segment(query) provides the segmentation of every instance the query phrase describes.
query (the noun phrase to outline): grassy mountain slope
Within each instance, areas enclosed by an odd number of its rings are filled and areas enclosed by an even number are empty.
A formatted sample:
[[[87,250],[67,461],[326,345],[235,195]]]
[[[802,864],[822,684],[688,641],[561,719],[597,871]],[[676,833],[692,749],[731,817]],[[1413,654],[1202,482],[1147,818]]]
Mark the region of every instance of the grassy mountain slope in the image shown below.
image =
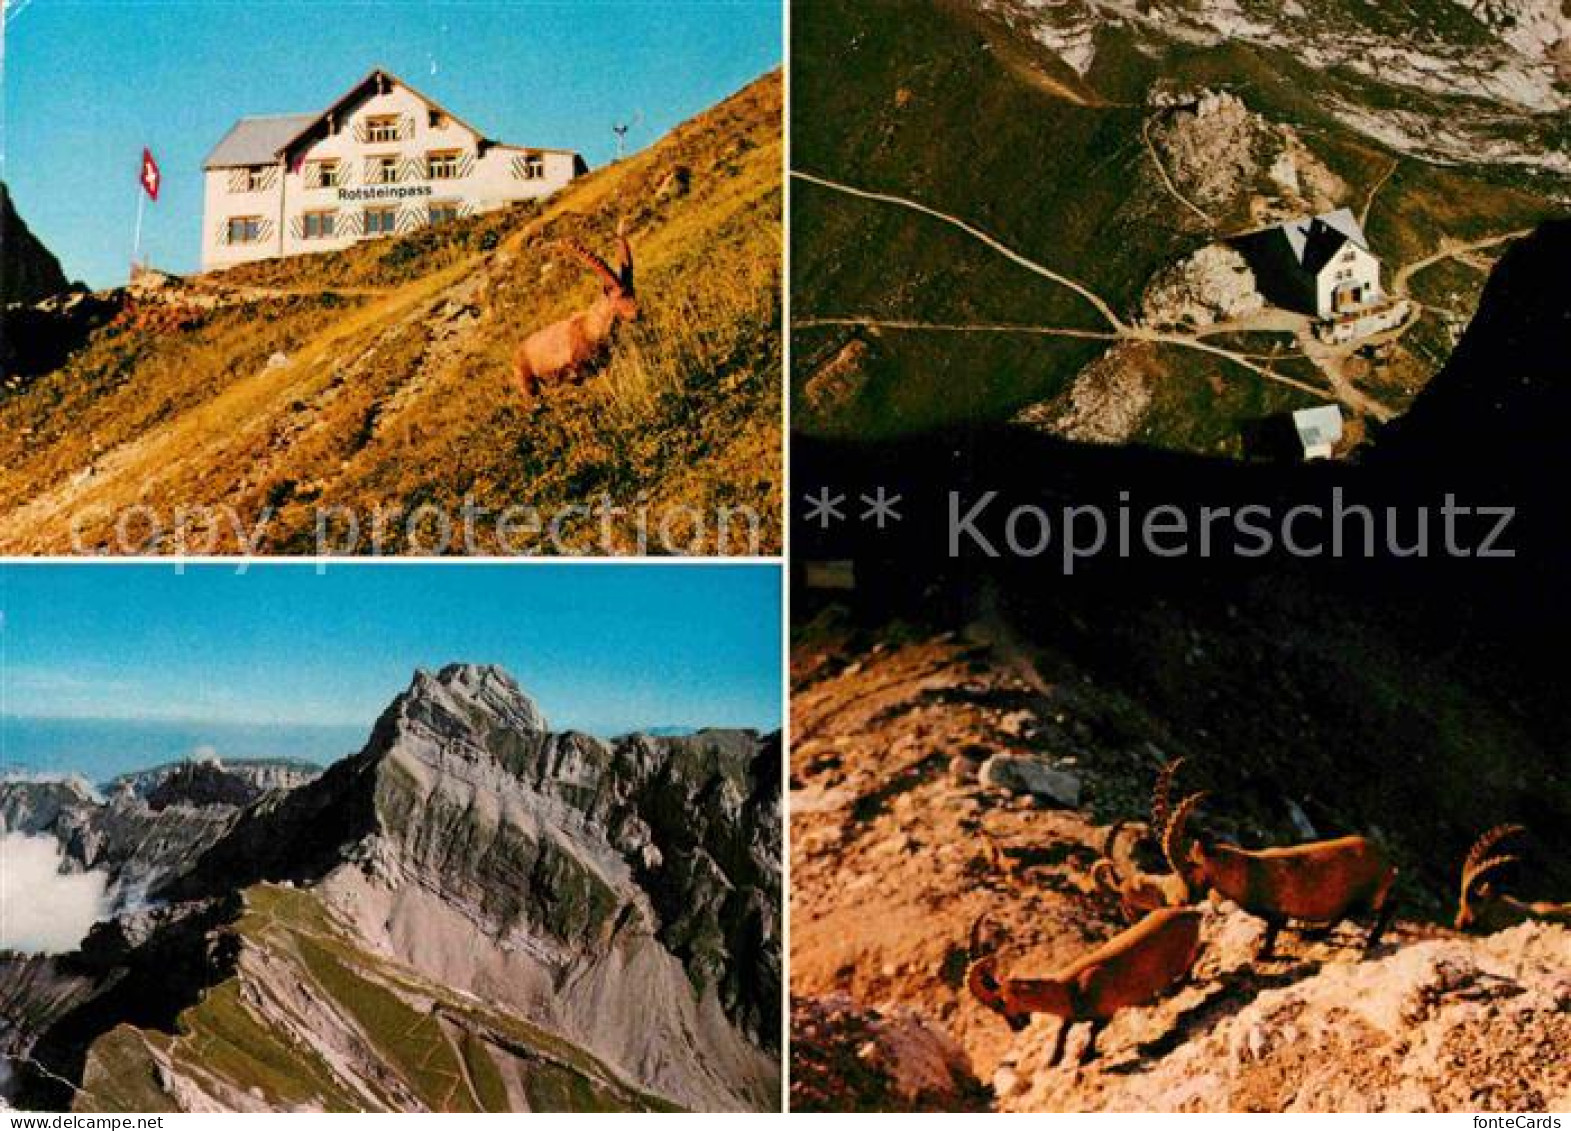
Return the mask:
[[[1125,321],[1139,318],[1144,293],[1155,274],[1202,247],[1253,227],[1246,191],[1204,219],[1176,200],[1147,136],[1171,119],[1148,101],[1155,91],[1233,90],[1271,127],[1291,126],[1311,155],[1342,183],[1336,202],[1363,214],[1389,288],[1398,270],[1466,242],[1526,229],[1564,210],[1564,184],[1512,166],[1442,166],[1406,154],[1353,129],[1328,107],[1350,104],[1376,113],[1395,104],[1394,90],[1343,68],[1312,68],[1287,44],[1168,42],[1159,50],[1127,23],[1098,17],[1095,59],[1082,76],[1031,34],[1029,5],[938,2],[919,4],[811,0],[794,8],[793,166],[804,173],[911,200],[965,220],[1029,258],[1092,289]],[[879,437],[922,432],[952,423],[1003,420],[1029,405],[1058,399],[1107,344],[1082,338],[976,329],[996,325],[1108,330],[1083,298],[1023,269],[936,219],[798,180],[793,188],[793,386],[800,428],[819,435]],[[1174,448],[1239,454],[1241,425],[1270,412],[1336,398],[1334,384],[1301,354],[1270,358],[1269,366],[1300,384],[1275,383],[1232,361],[1189,347],[1160,348],[1153,404],[1130,440]],[[1358,389],[1399,411],[1443,361],[1454,341],[1441,311],[1424,310],[1422,322],[1375,367],[1349,367]],[[1438,305],[1471,313],[1485,271],[1463,264],[1464,277]],[[891,320],[973,326],[970,332],[820,324],[824,319]],[[1544,129],[1540,118],[1493,115],[1529,139]],[[1410,275],[1415,296],[1426,284],[1426,272],[1458,263],[1444,257]],[[1439,115],[1452,107],[1433,95],[1424,108]]]
[[[770,74],[629,160],[595,172],[547,201],[316,257],[253,265],[155,291],[130,293],[118,319],[95,333],[62,369],[27,382],[0,403],[0,547],[11,551],[70,550],[74,522],[84,545],[173,553],[173,510],[227,504],[262,533],[260,549],[295,553],[314,549],[319,509],[351,507],[358,515],[359,553],[382,551],[433,550],[440,538],[435,518],[411,528],[407,517],[426,504],[445,509],[462,537],[460,508],[538,507],[540,528],[565,506],[648,506],[648,550],[768,551],[779,547],[781,147],[781,81]],[[603,371],[526,408],[508,380],[510,353],[529,332],[586,305],[597,293],[587,275],[551,252],[550,241],[571,236],[608,253],[622,217],[635,247],[644,318],[623,332]],[[612,520],[608,547],[599,545],[600,519],[576,511],[561,525],[571,551],[639,550],[637,515]],[[552,552],[550,538],[524,514],[500,546],[492,523],[477,517],[477,550]],[[192,521],[191,548],[235,549],[233,523]],[[712,516],[696,531],[683,508],[738,511],[727,547]],[[126,522],[132,546],[120,547],[114,523],[134,503],[157,510],[163,529],[154,531],[144,512]],[[347,548],[351,527],[334,511],[331,548]],[[758,545],[746,546],[747,514],[757,515]],[[674,510],[665,545],[658,520]]]
[[[246,890],[244,911],[229,930],[240,951],[234,975],[205,991],[200,1002],[180,1013],[174,1034],[124,1024],[110,1031],[89,1048],[74,1111],[106,1111],[255,1110],[605,1111],[670,1110],[670,1104],[632,1088],[592,1056],[545,1031],[420,976],[367,950],[329,908],[309,892],[262,885]],[[172,1093],[162,1080],[183,1081]]]

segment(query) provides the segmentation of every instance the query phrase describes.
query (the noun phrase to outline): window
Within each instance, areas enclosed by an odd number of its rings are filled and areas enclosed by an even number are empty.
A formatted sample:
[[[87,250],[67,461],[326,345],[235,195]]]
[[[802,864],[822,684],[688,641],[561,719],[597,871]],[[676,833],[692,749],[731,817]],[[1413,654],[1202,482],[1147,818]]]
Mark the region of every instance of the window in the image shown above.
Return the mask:
[[[388,184],[397,183],[399,179],[398,160],[397,156],[383,156],[369,159],[369,180],[373,183]]]
[[[270,174],[270,168],[265,166],[246,168],[244,180],[244,192],[257,192],[266,190],[269,186]]]
[[[448,124],[448,118],[443,112],[435,110],[431,110],[429,114],[429,128],[432,130],[441,130],[446,128]]]
[[[432,152],[427,156],[428,178],[432,180],[447,180],[458,179],[461,175],[461,155],[459,151]]]
[[[395,116],[377,116],[366,119],[366,140],[371,143],[395,141],[400,140],[401,129],[399,119]]]
[[[363,231],[366,236],[389,235],[396,233],[397,219],[397,209],[393,207],[366,208],[364,215]]]
[[[529,181],[544,179],[545,175],[545,162],[543,154],[531,152],[519,156],[514,162],[514,172],[517,179]]]
[[[342,167],[336,159],[312,163],[307,169],[307,188],[317,188],[334,187],[341,184]]]
[[[228,244],[249,244],[258,242],[261,238],[261,230],[262,222],[260,217],[236,217],[228,220],[227,240]]]
[[[321,239],[330,239],[335,235],[336,219],[336,214],[332,212],[314,212],[305,214],[303,218],[303,238],[308,240]]]
[[[448,202],[434,202],[429,205],[428,214],[428,222],[433,225],[451,222],[460,218],[460,205],[455,201]]]

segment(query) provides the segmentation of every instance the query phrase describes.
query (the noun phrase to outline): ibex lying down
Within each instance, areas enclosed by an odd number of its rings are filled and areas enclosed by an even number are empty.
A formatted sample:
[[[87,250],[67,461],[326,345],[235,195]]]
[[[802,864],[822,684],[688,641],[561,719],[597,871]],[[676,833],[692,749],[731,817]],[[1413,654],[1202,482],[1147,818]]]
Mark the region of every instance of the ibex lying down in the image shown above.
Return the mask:
[[[576,378],[581,368],[597,356],[606,345],[619,321],[637,321],[639,311],[635,288],[632,250],[623,225],[618,228],[621,261],[614,272],[605,261],[575,241],[560,241],[559,246],[586,264],[602,280],[603,294],[588,308],[532,334],[515,352],[513,367],[514,381],[527,401],[536,397],[544,384]]]
[[[1244,910],[1267,921],[1268,929],[1260,954],[1269,958],[1281,927],[1289,920],[1328,926],[1362,912],[1375,916],[1366,941],[1366,950],[1375,947],[1394,909],[1390,896],[1397,872],[1374,841],[1358,836],[1256,851],[1185,834],[1189,819],[1205,794],[1195,794],[1185,799],[1175,813],[1164,835],[1164,851],[1175,872],[1184,876],[1192,892],[1211,891],[1238,904]]]
[[[1456,930],[1492,933],[1532,919],[1571,924],[1571,903],[1527,902],[1495,890],[1492,884],[1481,882],[1490,874],[1521,859],[1516,854],[1489,855],[1501,842],[1525,834],[1526,828],[1520,825],[1502,825],[1488,831],[1471,847],[1463,866],[1459,907],[1455,923]]]
[[[1200,951],[1201,912],[1192,908],[1165,908],[1152,913],[1093,952],[1066,966],[1052,977],[1037,979],[998,978],[996,954],[978,956],[982,919],[973,926],[970,945],[973,960],[967,971],[967,987],[980,1002],[1001,1015],[1015,1032],[1026,1028],[1031,1014],[1046,1013],[1063,1019],[1048,1064],[1056,1064],[1062,1059],[1069,1031],[1077,1022],[1090,1022],[1091,1032],[1081,1060],[1096,1056],[1095,1039],[1109,1020],[1121,1009],[1149,1004],[1188,976]]]
[[[1189,888],[1183,877],[1177,873],[1155,874],[1141,870],[1133,857],[1131,847],[1120,849],[1120,838],[1129,822],[1120,821],[1113,825],[1103,843],[1102,858],[1093,865],[1090,874],[1099,889],[1117,897],[1126,921],[1133,922],[1148,912],[1163,907],[1181,906],[1189,901]],[[1170,802],[1172,782],[1185,760],[1180,758],[1165,765],[1159,773],[1153,795],[1150,822],[1146,834],[1147,838],[1154,837],[1160,845],[1171,817]]]

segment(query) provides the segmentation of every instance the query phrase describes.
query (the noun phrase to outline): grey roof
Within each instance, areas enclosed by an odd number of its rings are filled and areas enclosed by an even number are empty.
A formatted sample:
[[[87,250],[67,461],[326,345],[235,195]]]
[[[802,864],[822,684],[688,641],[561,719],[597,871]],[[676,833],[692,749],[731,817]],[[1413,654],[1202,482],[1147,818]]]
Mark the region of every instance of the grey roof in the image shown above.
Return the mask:
[[[1339,405],[1323,405],[1307,409],[1298,410],[1293,413],[1293,422],[1301,443],[1306,450],[1321,444],[1335,445],[1341,440],[1343,433],[1343,418]]]
[[[1286,239],[1295,260],[1308,271],[1316,274],[1346,242],[1352,242],[1365,251],[1369,250],[1366,237],[1357,219],[1349,209],[1344,207],[1324,214],[1283,224],[1280,229]]]
[[[320,117],[312,113],[243,118],[237,122],[207,157],[203,167],[209,169],[242,166],[270,165],[277,161],[280,150]]]
[[[242,118],[209,154],[204,164],[207,169],[272,164],[320,121],[352,99],[372,80],[381,78],[404,87],[434,110],[439,111],[479,138],[486,139],[485,135],[426,95],[384,68],[374,68],[324,111],[317,113],[280,115]],[[538,152],[569,153],[582,162],[576,151],[527,147]]]

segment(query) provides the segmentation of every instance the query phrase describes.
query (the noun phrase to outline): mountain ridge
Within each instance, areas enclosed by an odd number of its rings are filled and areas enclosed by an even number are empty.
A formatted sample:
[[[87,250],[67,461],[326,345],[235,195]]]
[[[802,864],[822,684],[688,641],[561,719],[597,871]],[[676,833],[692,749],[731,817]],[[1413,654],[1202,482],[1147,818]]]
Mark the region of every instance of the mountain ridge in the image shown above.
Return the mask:
[[[377,986],[295,1005],[334,1014],[341,1029],[362,995],[413,994],[439,1011],[460,1044],[503,1023],[461,1021],[471,1001],[567,1042],[606,1068],[584,1070],[623,1102],[633,1102],[629,1086],[683,1106],[769,1109],[779,1103],[779,738],[718,731],[686,739],[629,738],[614,744],[584,735],[549,732],[543,714],[507,673],[493,666],[456,665],[419,673],[383,713],[362,751],[296,788],[269,792],[238,809],[222,805],[184,806],[188,819],[219,824],[149,886],[148,898],[168,921],[144,926],[134,913],[98,930],[83,951],[111,953],[113,969],[138,970],[153,939],[170,939],[193,973],[178,1024],[166,1007],[136,1034],[123,1032],[114,1009],[89,997],[30,1038],[34,1057],[51,1057],[82,1082],[122,1055],[156,1062],[197,1094],[233,1102],[231,1076],[204,1083],[194,1068],[173,1068],[160,1033],[236,1019],[203,1014],[217,993],[263,1002],[285,992],[267,972],[270,962],[306,963],[317,986],[352,977]],[[350,1069],[312,1069],[313,1076],[361,1081],[378,1055],[361,1048],[363,1020],[343,1029]],[[293,1013],[265,1011],[277,1041],[294,1031]],[[239,962],[202,965],[221,939]],[[434,1093],[411,1084],[413,1099],[430,1107]],[[56,959],[66,976],[86,960]],[[507,1052],[503,1074],[525,1072]],[[257,908],[294,907],[284,918]]]

